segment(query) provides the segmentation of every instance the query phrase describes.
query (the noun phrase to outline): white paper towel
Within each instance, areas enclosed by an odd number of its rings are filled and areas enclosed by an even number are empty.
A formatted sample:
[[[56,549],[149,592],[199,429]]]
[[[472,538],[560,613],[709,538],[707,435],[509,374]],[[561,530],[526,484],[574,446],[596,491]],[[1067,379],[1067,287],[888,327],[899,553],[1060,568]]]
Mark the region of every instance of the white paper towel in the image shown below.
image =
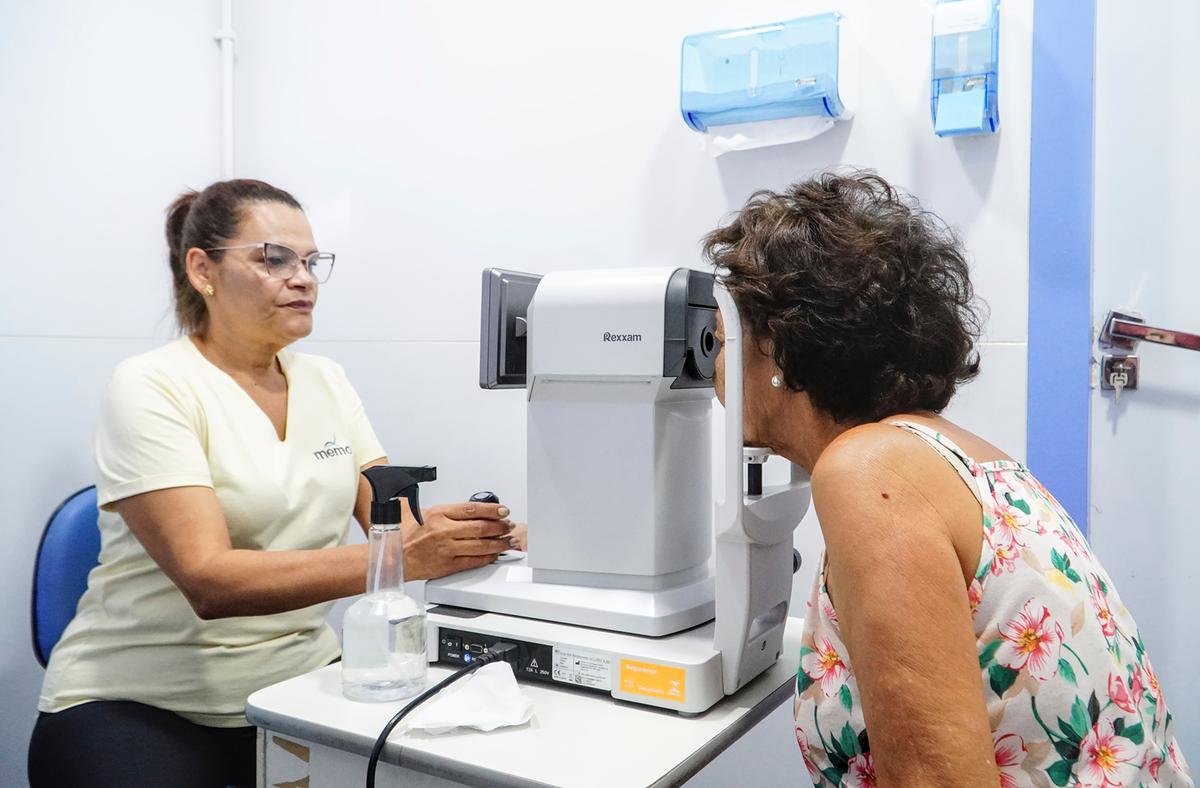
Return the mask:
[[[486,665],[458,683],[451,686],[414,711],[407,724],[408,730],[422,730],[432,734],[440,734],[462,726],[489,732],[501,727],[525,724],[533,717],[533,702],[523,694],[508,663],[499,662]]]
[[[704,148],[714,157],[736,150],[744,150],[808,140],[832,128],[835,123],[834,119],[822,116],[799,117],[711,127],[704,138]]]

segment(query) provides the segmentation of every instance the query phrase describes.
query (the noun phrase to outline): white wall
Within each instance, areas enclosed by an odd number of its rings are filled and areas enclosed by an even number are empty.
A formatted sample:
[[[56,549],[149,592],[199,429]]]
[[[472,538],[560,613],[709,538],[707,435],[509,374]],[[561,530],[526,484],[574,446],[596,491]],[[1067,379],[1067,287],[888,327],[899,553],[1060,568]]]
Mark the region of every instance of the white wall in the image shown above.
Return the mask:
[[[484,392],[477,389],[478,273],[485,265],[527,270],[654,264],[699,266],[698,238],[758,187],[781,188],[791,180],[838,163],[873,167],[960,228],[972,254],[976,283],[992,310],[982,374],[952,406],[951,415],[1021,458],[1024,454],[1031,0],[1004,4],[1000,133],[994,137],[950,141],[934,138],[928,114],[929,11],[921,0],[849,0],[836,6],[855,18],[862,45],[862,98],[857,119],[807,144],[708,158],[678,115],[678,42],[686,33],[786,18],[830,8],[830,3],[752,2],[608,3],[602,9],[557,3],[471,4],[258,0],[238,4],[238,173],[278,182],[307,204],[320,244],[339,253],[336,275],[324,290],[309,350],[333,356],[348,368],[394,461],[437,463],[441,479],[425,491],[430,503],[490,487],[524,513],[524,424],[521,392]],[[40,524],[61,496],[90,481],[89,434],[107,372],[118,359],[155,345],[169,334],[168,284],[161,240],[163,208],[184,185],[201,186],[217,177],[217,1],[29,4],[2,0],[6,23],[0,31],[1,144],[23,155],[0,158],[0,230],[13,256],[0,289],[0,359],[16,384],[0,388],[5,433],[23,452],[6,455],[0,475],[0,514],[16,538],[0,560],[0,626],[18,637],[0,656],[5,711],[0,714],[0,784],[23,784],[25,748],[40,674],[27,647],[27,580]],[[803,780],[785,708],[697,777],[697,786]],[[811,517],[797,535],[809,568],[797,579],[796,610],[801,611],[821,543]]]
[[[67,494],[92,482],[91,436],[98,405],[112,367],[122,358],[158,345],[171,331],[162,225],[166,205],[186,185],[202,186],[218,175],[217,119],[218,98],[217,55],[211,36],[219,21],[218,5],[211,0],[34,3],[0,0],[0,185],[0,233],[6,253],[0,279],[0,424],[8,450],[0,464],[0,514],[5,540],[0,559],[0,695],[0,786],[25,785],[25,754],[42,675],[29,643],[29,588],[35,548],[47,516]]]

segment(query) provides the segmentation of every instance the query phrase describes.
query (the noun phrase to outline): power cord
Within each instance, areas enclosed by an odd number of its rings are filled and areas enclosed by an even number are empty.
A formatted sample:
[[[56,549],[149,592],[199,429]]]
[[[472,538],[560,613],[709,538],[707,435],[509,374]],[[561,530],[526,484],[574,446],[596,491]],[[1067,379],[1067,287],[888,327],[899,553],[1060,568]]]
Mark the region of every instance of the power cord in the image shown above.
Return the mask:
[[[461,668],[419,695],[411,701],[389,720],[377,738],[369,756],[366,780],[366,788],[375,788],[375,778],[379,759],[388,737],[393,730],[406,715],[418,706],[438,693],[446,687],[483,666],[502,660],[514,664],[516,660],[518,649],[517,645],[505,642],[500,642],[490,647],[489,652],[480,656],[471,663]]]

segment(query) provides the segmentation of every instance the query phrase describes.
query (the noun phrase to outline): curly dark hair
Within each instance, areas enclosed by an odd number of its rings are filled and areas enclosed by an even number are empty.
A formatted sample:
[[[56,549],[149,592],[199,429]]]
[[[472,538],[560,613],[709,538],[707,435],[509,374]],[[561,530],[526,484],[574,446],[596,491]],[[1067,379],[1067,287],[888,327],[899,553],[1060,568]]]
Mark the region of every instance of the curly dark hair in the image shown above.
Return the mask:
[[[828,173],[792,185],[783,192],[757,191],[729,223],[706,235],[702,248],[737,303],[745,329],[771,353],[788,389],[807,392],[814,405],[840,423],[862,424],[912,410],[942,412],[960,384],[977,376],[981,364],[974,348],[984,320],[969,278],[969,268],[956,235],[945,223],[872,171]]]

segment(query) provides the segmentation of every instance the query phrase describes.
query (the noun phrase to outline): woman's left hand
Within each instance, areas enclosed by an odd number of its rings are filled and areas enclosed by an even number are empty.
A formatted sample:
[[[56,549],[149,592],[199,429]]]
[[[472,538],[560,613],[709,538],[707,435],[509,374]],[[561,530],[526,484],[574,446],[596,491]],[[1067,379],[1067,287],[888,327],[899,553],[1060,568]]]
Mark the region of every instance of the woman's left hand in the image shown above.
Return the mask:
[[[459,504],[439,505],[423,511],[424,526],[418,526],[413,519],[405,530],[405,578],[417,580],[431,579],[489,564],[501,553],[511,548],[509,540],[513,527],[507,519],[508,509],[500,505],[487,503],[468,502]]]

